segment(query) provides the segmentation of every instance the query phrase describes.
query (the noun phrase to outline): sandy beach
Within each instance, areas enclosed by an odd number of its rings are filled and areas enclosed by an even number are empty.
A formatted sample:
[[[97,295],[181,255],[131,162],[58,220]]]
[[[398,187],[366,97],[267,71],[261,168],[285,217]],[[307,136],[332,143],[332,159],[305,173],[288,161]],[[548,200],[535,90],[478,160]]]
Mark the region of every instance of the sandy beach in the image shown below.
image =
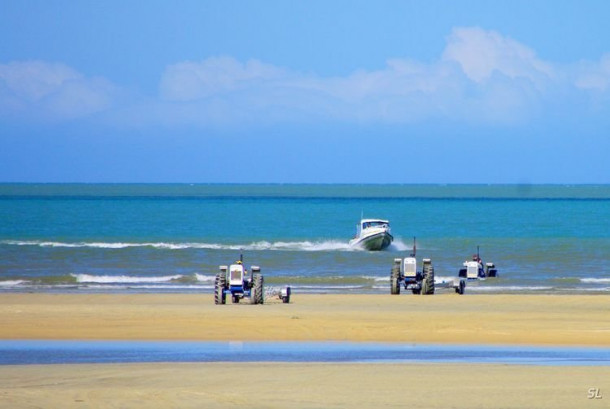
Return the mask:
[[[0,300],[0,339],[188,340],[219,341],[243,340],[366,341],[413,343],[486,344],[575,346],[610,346],[610,299],[606,296],[522,295],[470,295],[440,294],[430,297],[407,295],[295,295],[290,305],[271,299],[264,305],[213,305],[212,295],[158,294],[3,294]],[[202,407],[209,408],[242,407],[338,408],[399,407],[424,408],[576,408],[608,407],[610,397],[610,367],[502,365],[494,364],[340,364],[311,363],[187,364],[167,363],[163,364],[107,364],[0,366],[0,408],[21,408],[123,407],[132,408]]]
[[[215,364],[131,364],[34,366],[0,367],[0,408],[243,408],[472,408],[607,408],[610,397],[610,369],[606,367],[553,367],[485,365],[428,364],[418,365],[370,364],[291,364],[285,363]],[[588,399],[591,387],[600,391],[601,399]]]
[[[426,343],[481,344],[573,345],[610,346],[610,297],[602,295],[474,295],[438,294],[431,297],[407,295],[295,295],[291,304],[283,304],[277,299],[269,299],[266,304],[254,306],[243,304],[214,305],[212,294],[133,294],[129,295],[107,294],[3,294],[0,298],[0,339],[176,340],[347,341],[372,341]]]

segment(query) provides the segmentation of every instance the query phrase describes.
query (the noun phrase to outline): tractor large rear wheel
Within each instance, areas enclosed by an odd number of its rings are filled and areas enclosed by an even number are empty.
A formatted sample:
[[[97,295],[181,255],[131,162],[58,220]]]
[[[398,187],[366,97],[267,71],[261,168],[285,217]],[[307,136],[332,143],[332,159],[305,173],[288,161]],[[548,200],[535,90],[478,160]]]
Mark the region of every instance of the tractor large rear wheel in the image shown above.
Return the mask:
[[[399,295],[400,293],[400,284],[399,279],[400,273],[399,269],[393,268],[391,274],[391,294],[394,295]]]
[[[435,290],[435,286],[434,267],[431,265],[424,265],[423,277],[422,294],[427,295],[434,294]]]
[[[222,304],[226,304],[226,296],[224,292],[226,281],[224,274],[220,273],[216,275],[215,282],[215,304],[217,305]]]
[[[264,304],[264,281],[263,276],[259,274],[255,274],[253,277],[253,286],[251,290],[251,298],[250,300],[251,304]]]

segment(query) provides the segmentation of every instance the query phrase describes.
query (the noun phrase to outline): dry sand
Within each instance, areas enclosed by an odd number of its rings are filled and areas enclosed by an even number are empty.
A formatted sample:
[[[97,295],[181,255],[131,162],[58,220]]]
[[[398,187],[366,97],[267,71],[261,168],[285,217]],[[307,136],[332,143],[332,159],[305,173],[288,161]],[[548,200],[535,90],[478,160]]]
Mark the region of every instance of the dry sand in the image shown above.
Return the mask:
[[[294,295],[292,304],[283,304],[278,300],[271,300],[265,305],[213,305],[213,295],[155,294],[126,295],[4,294],[0,297],[0,339],[59,339],[230,340],[383,341],[393,342],[579,345],[610,346],[610,297],[605,295],[471,295],[441,294],[432,296],[350,295]]]
[[[468,295],[443,294],[430,297],[407,295],[294,295],[293,303],[286,305],[273,300],[262,306],[236,305],[214,306],[211,295],[117,295],[3,294],[0,298],[0,339],[246,340],[323,340],[380,341],[412,343],[451,343],[610,346],[610,296]],[[228,408],[241,407],[264,408],[448,408],[610,408],[610,367],[546,366],[468,364],[312,364],[308,363],[190,364],[132,364],[0,366],[0,408]]]
[[[0,407],[5,408],[241,408],[509,408],[597,409],[610,407],[610,370],[606,367],[543,367],[527,366],[424,364],[281,364],[255,363],[245,364],[135,364],[34,366],[0,367]],[[588,399],[590,388],[599,389],[602,399]]]

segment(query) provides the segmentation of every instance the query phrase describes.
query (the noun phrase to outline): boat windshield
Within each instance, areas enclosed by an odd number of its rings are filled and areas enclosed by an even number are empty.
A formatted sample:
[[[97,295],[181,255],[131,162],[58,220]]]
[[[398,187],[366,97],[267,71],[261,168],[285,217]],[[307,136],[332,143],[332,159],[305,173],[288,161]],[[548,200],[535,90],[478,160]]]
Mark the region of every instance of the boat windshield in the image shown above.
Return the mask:
[[[389,227],[389,223],[385,221],[367,221],[362,223],[362,229],[375,228],[385,228]]]

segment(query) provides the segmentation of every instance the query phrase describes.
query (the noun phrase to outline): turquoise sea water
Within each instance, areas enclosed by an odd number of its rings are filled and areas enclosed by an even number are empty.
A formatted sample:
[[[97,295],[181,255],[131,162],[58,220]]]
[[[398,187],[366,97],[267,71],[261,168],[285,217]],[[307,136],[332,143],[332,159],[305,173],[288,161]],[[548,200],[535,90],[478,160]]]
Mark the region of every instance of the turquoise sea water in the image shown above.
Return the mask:
[[[479,245],[483,261],[494,261],[501,277],[468,284],[467,293],[610,293],[610,185],[193,185],[185,184],[153,185],[107,184],[0,184],[0,291],[46,291],[81,292],[89,291],[146,292],[212,292],[214,276],[221,264],[231,263],[243,252],[245,263],[260,265],[268,287],[290,284],[294,292],[389,293],[389,274],[393,258],[407,256],[416,235],[418,258],[432,258],[438,280],[455,276],[463,261],[470,258]],[[352,249],[347,245],[361,216],[390,219],[395,240],[388,251],[370,252]]]

